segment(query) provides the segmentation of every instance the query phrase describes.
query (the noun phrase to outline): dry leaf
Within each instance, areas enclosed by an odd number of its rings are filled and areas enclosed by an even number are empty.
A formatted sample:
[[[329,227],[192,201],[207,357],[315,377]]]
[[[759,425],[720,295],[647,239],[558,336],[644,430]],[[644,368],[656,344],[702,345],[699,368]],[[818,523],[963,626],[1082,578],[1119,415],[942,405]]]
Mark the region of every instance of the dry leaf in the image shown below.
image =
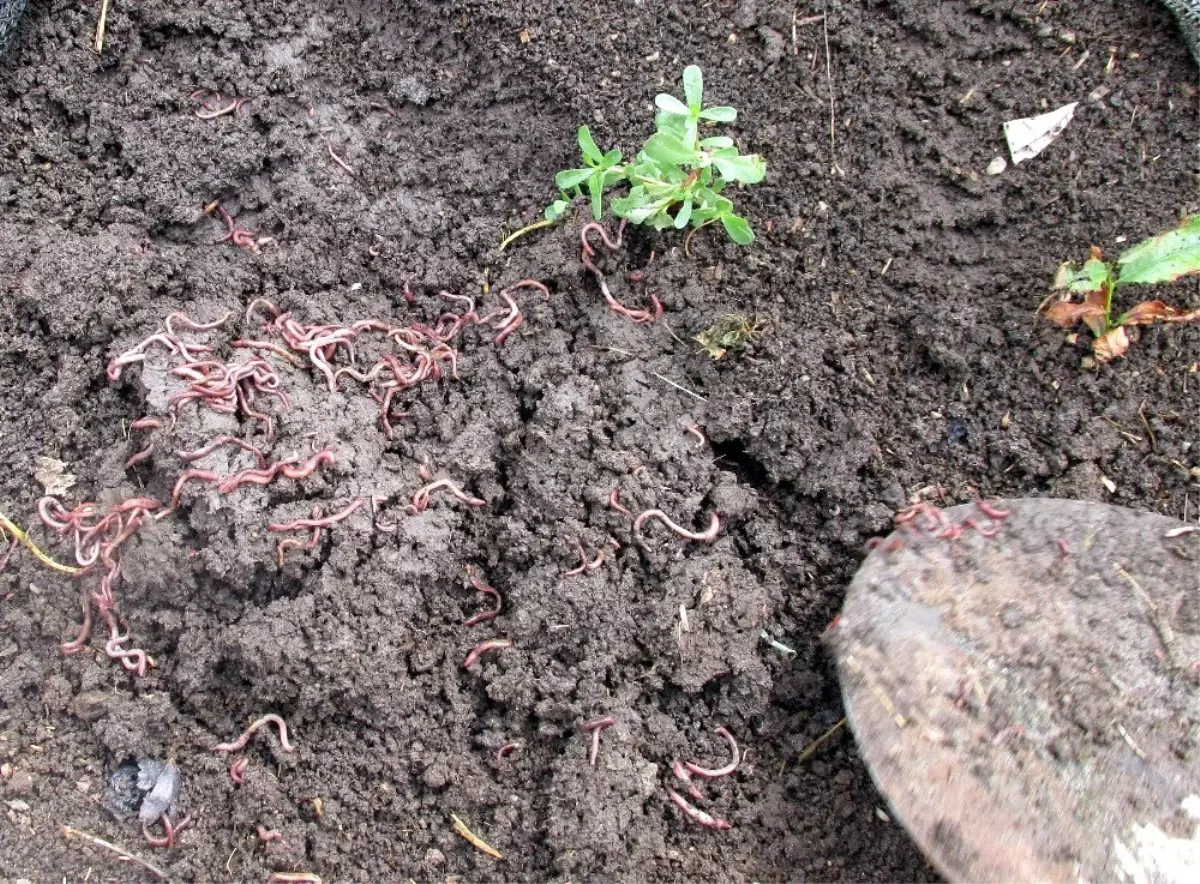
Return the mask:
[[[1130,343],[1123,327],[1118,326],[1101,336],[1096,337],[1093,343],[1093,350],[1097,363],[1103,364],[1123,355],[1128,349]]]
[[[1189,311],[1185,311],[1171,306],[1160,300],[1153,300],[1140,303],[1127,312],[1122,318],[1121,325],[1142,325],[1160,322],[1188,322],[1200,319],[1200,309]]]
[[[1083,302],[1075,302],[1064,300],[1052,303],[1044,311],[1047,320],[1061,327],[1069,327],[1080,320],[1085,323],[1095,336],[1103,335],[1107,315],[1104,290],[1088,292]]]
[[[34,478],[42,485],[48,495],[59,496],[71,489],[76,484],[76,478],[73,474],[66,472],[66,464],[56,459],[39,455],[35,460]]]

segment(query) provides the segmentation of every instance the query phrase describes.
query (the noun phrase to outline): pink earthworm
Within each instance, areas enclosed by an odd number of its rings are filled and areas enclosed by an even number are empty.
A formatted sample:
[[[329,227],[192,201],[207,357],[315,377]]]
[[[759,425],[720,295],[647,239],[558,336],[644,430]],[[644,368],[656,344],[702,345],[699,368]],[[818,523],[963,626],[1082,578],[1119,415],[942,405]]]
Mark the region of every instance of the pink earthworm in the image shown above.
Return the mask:
[[[295,751],[295,747],[289,742],[287,725],[281,717],[272,712],[257,719],[249,725],[239,738],[232,742],[222,743],[212,747],[211,752],[226,753],[242,750],[252,735],[267,724],[274,724],[278,728],[281,747],[284,752],[291,753]]]
[[[649,519],[657,519],[662,522],[671,530],[684,539],[701,542],[714,542],[719,532],[721,525],[719,517],[715,512],[712,514],[709,528],[699,533],[690,531],[680,526],[670,519],[661,509],[651,509],[643,512],[636,517],[633,527],[635,532],[640,534],[642,525]]]
[[[581,726],[581,730],[585,732],[591,732],[592,736],[589,758],[590,763],[593,767],[597,764],[600,742],[600,735],[602,731],[615,724],[615,719],[609,715],[601,718],[588,722]]]
[[[716,818],[692,805],[672,788],[667,785],[666,790],[672,802],[689,818],[701,826],[718,830],[728,830],[732,828],[731,824],[722,819]]]
[[[474,647],[468,655],[463,664],[464,668],[469,669],[480,657],[484,653],[490,650],[496,650],[510,648],[514,645],[510,640],[504,639],[492,639],[480,643]]]
[[[732,774],[737,768],[740,762],[740,753],[736,740],[725,727],[719,726],[713,732],[724,738],[729,745],[731,756],[731,761],[723,767],[715,769],[705,768],[690,762],[686,763],[686,768],[691,774],[705,778],[717,778]]]

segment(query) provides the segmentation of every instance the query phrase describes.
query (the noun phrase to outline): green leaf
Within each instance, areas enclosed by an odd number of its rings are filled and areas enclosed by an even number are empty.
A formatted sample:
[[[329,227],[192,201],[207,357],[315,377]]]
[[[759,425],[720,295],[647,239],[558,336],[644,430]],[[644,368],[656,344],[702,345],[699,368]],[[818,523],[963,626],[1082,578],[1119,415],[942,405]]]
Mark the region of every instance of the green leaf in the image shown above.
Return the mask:
[[[707,150],[711,150],[731,148],[735,145],[731,138],[724,136],[716,136],[703,139],[700,143],[700,147]]]
[[[655,105],[662,111],[671,115],[688,117],[692,114],[689,108],[678,99],[671,95],[662,93],[655,96]]]
[[[595,220],[599,221],[602,217],[603,205],[603,173],[592,175],[587,181],[591,199],[592,214]]]
[[[567,169],[557,173],[555,177],[555,182],[557,187],[562,190],[568,190],[581,184],[592,175],[593,170],[589,169]]]
[[[727,233],[734,242],[740,245],[749,245],[754,239],[754,234],[748,222],[740,216],[731,213],[721,214],[720,219]]]
[[[683,81],[686,101],[691,114],[699,114],[702,108],[703,90],[703,78],[701,69],[695,65],[688,65],[683,72]]]
[[[1056,273],[1053,288],[1060,289],[1065,288],[1073,292],[1086,293],[1099,291],[1106,285],[1111,283],[1111,267],[1098,257],[1092,257],[1077,271],[1071,262],[1064,262],[1058,269]]]
[[[696,152],[688,147],[673,134],[664,132],[659,132],[649,138],[644,146],[643,151],[649,158],[663,165],[676,165],[692,163],[697,159]]]
[[[1179,227],[1137,244],[1119,257],[1117,284],[1137,283],[1150,284],[1171,282],[1187,275],[1200,273],[1200,215],[1194,215],[1185,219]]]
[[[724,178],[733,181],[738,181],[748,184],[754,184],[762,181],[765,175],[766,165],[762,158],[757,155],[725,157],[717,156],[713,158],[713,163]]]
[[[726,123],[734,122],[737,116],[737,112],[735,108],[727,106],[714,106],[702,110],[698,117],[704,120]]]
[[[567,209],[570,204],[569,200],[563,199],[555,201],[543,211],[544,218],[548,221],[555,221],[559,219]]]
[[[589,127],[585,125],[579,128],[577,135],[578,143],[584,157],[594,163],[598,163],[602,161],[603,155],[596,145],[591,135]]]
[[[631,207],[621,216],[626,218],[631,222],[635,224],[640,224],[645,222],[656,210],[654,206],[638,206]]]
[[[687,226],[692,214],[693,202],[689,199],[684,201],[677,213],[674,220],[674,227],[677,229],[682,229]]]
[[[598,166],[605,168],[609,168],[618,164],[622,158],[622,152],[618,149],[613,149],[604,155]]]

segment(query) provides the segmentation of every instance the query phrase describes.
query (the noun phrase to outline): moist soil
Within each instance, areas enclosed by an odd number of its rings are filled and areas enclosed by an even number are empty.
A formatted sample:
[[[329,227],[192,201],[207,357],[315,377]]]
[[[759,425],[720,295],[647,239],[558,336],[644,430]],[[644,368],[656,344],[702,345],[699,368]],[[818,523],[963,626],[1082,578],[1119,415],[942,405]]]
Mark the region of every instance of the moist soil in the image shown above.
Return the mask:
[[[937,877],[895,822],[843,728],[801,762],[798,754],[843,717],[838,681],[819,636],[837,612],[868,540],[913,499],[948,505],[983,497],[1051,496],[1103,500],[1185,519],[1196,513],[1200,327],[1145,328],[1125,359],[1093,372],[1079,367],[1087,346],[1033,316],[1060,261],[1143,239],[1198,208],[1196,71],[1171,17],[1154,2],[556,3],[113,3],[102,56],[92,52],[96,5],[36,0],[0,68],[1,508],[61,560],[75,551],[39,523],[37,457],[56,458],[75,479],[63,504],[168,498],[185,465],[173,454],[230,433],[264,446],[270,461],[329,448],[336,459],[308,477],[230,491],[190,482],[171,517],[150,521],[120,549],[119,617],[157,665],[140,679],[106,656],[100,628],[84,655],[59,652],[80,630],[79,587],[94,589],[98,571],[71,580],[17,550],[1,576],[0,753],[3,759],[0,873],[8,877],[130,879],[143,871],[61,831],[66,824],[135,851],[180,880],[263,880],[273,871],[312,871],[327,880],[929,880]],[[541,216],[557,170],[577,163],[574,129],[587,121],[599,143],[632,153],[650,130],[655,92],[676,91],[686,63],[703,67],[710,101],[739,108],[730,135],[769,161],[767,181],[734,195],[759,237],[741,249],[710,227],[692,236],[636,230],[602,262],[615,293],[637,308],[656,292],[666,315],[645,325],[610,312],[580,258],[581,213],[498,252],[499,237]],[[184,334],[223,361],[247,356],[231,340],[270,334],[246,305],[265,297],[305,325],[433,322],[448,309],[443,289],[497,310],[496,290],[529,277],[549,288],[515,293],[526,322],[498,346],[494,329],[468,326],[456,340],[457,368],[395,396],[390,440],[366,387],[262,354],[275,365],[291,407],[266,402],[278,433],[267,444],[263,421],[187,404],[167,418],[179,357],[156,345],[112,382],[105,367],[180,310],[199,323],[233,312],[223,328]],[[103,807],[109,774],[142,756],[175,762],[183,779],[176,814],[193,818],[173,849],[153,848]],[[1037,159],[989,177],[1005,120],[1032,115],[1079,100],[1066,133]],[[719,767],[728,756],[721,725],[745,752],[736,774],[702,783],[706,811],[733,824],[726,832],[696,826],[666,799],[674,760]],[[337,510],[360,498],[366,505],[278,565],[272,524]],[[241,786],[213,747],[268,711],[287,719],[297,750],[284,754],[272,729],[251,738]],[[744,313],[759,329],[745,350],[714,361],[693,338],[729,313]],[[686,542],[652,521],[639,532],[608,501],[614,487],[634,513],[654,507],[698,531],[721,515],[715,543]],[[420,513],[403,507],[428,476],[458,481],[482,508],[437,493]],[[202,465],[225,477],[255,464],[243,451],[224,447]],[[261,244],[256,252],[225,241],[215,199]],[[467,582],[467,569],[504,596],[498,619],[463,625],[492,602]],[[454,833],[452,813],[504,855],[491,858]],[[595,764],[583,724],[610,715]],[[513,642],[464,668],[471,647],[493,637]],[[238,112],[204,121],[194,111],[248,96]],[[1194,284],[1167,293],[1184,307],[1200,306]],[[145,415],[166,419],[160,429],[130,430]],[[760,639],[763,630],[796,651],[785,655]]]

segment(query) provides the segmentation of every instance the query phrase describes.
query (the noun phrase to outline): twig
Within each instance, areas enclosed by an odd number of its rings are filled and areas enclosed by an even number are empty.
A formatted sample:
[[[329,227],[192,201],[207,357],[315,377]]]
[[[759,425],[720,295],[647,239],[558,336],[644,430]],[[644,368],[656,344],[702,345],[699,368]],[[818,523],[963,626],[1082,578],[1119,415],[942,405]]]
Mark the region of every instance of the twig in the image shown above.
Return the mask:
[[[166,880],[170,877],[167,872],[146,860],[112,843],[83,831],[66,825],[60,825],[60,832],[65,839],[79,838],[110,851],[125,861],[136,863],[153,875],[162,880]]]
[[[652,372],[654,376],[671,386],[693,397],[702,402],[708,402],[705,397],[686,388],[664,376],[656,372]]]
[[[827,70],[827,80],[829,96],[830,116],[829,130],[830,144],[830,155],[831,173],[844,175],[843,170],[837,165],[836,156],[835,128],[836,124],[835,102],[831,69],[831,57],[828,33],[828,0],[825,2],[825,13],[821,17],[823,30],[824,46]]]
[[[110,4],[110,0],[102,0],[96,31],[94,43],[94,50],[97,55],[102,54],[104,43],[106,29],[108,9]]]
[[[1156,631],[1164,648],[1167,661],[1171,668],[1177,670],[1183,668],[1178,658],[1177,649],[1173,630],[1170,624],[1162,615],[1158,606],[1132,575],[1117,562],[1113,562],[1112,566],[1119,576],[1126,580],[1140,597],[1149,610],[1149,620]]]
[[[498,860],[503,860],[503,855],[481,838],[473,833],[461,819],[456,814],[450,814],[450,818],[453,824],[455,832],[466,840],[477,849],[486,854]]]
[[[819,737],[814,740],[803,749],[797,758],[796,763],[797,765],[801,764],[809,758],[828,740],[842,727],[846,724],[847,719],[843,717]]]

